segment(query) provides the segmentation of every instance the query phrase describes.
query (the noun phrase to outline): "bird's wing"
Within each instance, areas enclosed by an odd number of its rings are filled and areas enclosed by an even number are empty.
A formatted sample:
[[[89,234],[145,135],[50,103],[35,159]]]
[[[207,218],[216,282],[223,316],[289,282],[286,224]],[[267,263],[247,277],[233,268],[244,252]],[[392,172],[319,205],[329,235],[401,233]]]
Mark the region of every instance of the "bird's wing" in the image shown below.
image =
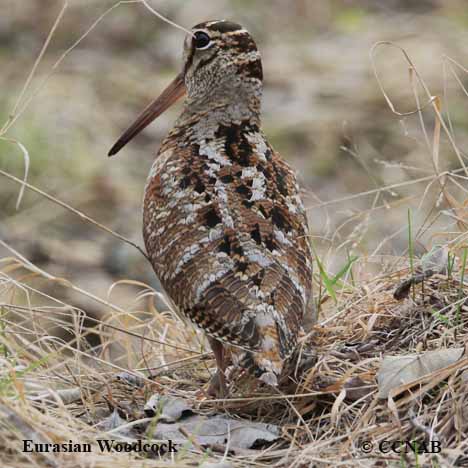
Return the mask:
[[[166,160],[149,185],[145,202],[145,225],[152,223],[145,238],[147,249],[153,251],[152,263],[166,290],[181,310],[208,333],[222,340],[254,351],[264,349],[275,342],[276,351],[284,357],[293,350],[311,289],[312,263],[308,238],[307,219],[300,199],[294,173],[268,146],[262,153],[256,151],[243,153],[239,147],[227,157],[223,151],[214,151],[207,157],[196,150],[172,151],[159,157]]]

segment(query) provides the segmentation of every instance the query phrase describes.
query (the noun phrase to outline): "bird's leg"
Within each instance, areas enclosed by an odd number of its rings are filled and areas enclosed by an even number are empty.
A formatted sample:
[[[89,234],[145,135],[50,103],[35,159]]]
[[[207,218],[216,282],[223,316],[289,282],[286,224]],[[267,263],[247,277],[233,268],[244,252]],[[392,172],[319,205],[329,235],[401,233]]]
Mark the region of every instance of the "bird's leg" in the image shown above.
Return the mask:
[[[222,344],[219,340],[209,337],[208,339],[216,360],[217,367],[217,371],[215,375],[211,378],[210,384],[207,393],[211,396],[224,398],[227,394],[227,390],[225,374],[226,365],[225,360],[224,349]]]

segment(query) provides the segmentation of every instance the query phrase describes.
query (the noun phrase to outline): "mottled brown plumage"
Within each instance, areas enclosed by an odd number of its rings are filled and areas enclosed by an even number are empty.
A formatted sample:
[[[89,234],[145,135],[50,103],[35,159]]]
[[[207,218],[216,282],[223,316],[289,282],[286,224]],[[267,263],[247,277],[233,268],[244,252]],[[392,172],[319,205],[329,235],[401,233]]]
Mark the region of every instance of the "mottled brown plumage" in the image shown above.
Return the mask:
[[[163,142],[151,169],[145,191],[143,229],[146,248],[154,269],[166,291],[181,311],[211,337],[222,381],[224,375],[223,346],[230,349],[236,362],[267,383],[276,384],[284,363],[295,349],[304,314],[311,296],[312,257],[309,245],[307,220],[294,173],[286,162],[272,149],[260,128],[260,105],[262,89],[262,67],[259,52],[251,36],[239,25],[224,21],[212,21],[195,26],[185,40],[183,71],[157,101],[149,106],[111,150],[113,154],[186,91],[184,108],[173,129]]]

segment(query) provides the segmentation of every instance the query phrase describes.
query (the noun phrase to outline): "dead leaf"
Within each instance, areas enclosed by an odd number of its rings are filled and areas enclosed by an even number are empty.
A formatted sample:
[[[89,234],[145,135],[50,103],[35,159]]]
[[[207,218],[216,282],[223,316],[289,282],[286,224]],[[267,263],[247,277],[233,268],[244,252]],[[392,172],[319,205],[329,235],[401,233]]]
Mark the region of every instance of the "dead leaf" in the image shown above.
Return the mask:
[[[168,422],[168,423],[177,421],[185,415],[192,413],[192,409],[188,405],[186,401],[180,398],[177,398],[155,394],[147,401],[144,407],[145,416],[152,417],[158,415],[158,421],[163,422]]]
[[[219,445],[228,446],[229,450],[242,449],[251,449],[276,440],[280,438],[280,432],[278,426],[255,422],[245,421],[234,419],[221,415],[210,417],[198,415],[192,415],[178,422],[170,424],[162,423],[158,423],[152,435],[156,439],[170,439],[177,443],[190,443],[188,439],[178,430],[181,428],[190,435],[191,439],[196,443],[203,446]]]
[[[374,386],[366,382],[359,377],[352,377],[345,382],[344,387],[346,390],[346,401],[356,401],[365,398],[370,393],[374,390]]]
[[[111,414],[106,418],[98,423],[98,428],[104,431],[112,431],[117,435],[125,437],[129,437],[132,433],[131,429],[127,428],[123,428],[119,430],[115,430],[127,424],[127,421],[120,416],[116,407]]]
[[[386,356],[383,361],[377,376],[379,388],[379,398],[387,398],[392,390],[398,387],[409,383],[431,373],[449,366],[459,360],[463,356],[464,348],[454,348],[452,349],[444,349],[427,352],[421,355],[393,356]]]
[[[196,414],[185,400],[164,395],[155,394],[149,399],[144,408],[145,413],[149,417],[157,416],[158,420],[156,427],[148,423],[148,429],[151,433],[152,438],[165,440],[170,439],[179,444],[192,444],[198,446],[228,446],[228,449],[234,451],[255,448],[276,440],[280,438],[280,431],[277,426],[256,422],[252,422],[245,420],[233,419],[223,415],[208,416]]]
[[[140,388],[144,386],[144,379],[141,377],[137,375],[128,373],[124,371],[116,375],[116,379],[121,381],[129,385],[134,386]]]
[[[398,285],[393,295],[396,300],[401,300],[408,297],[412,285],[416,285],[422,283],[426,279],[431,277],[435,273],[431,270],[421,273],[416,274],[408,279],[405,280]]]

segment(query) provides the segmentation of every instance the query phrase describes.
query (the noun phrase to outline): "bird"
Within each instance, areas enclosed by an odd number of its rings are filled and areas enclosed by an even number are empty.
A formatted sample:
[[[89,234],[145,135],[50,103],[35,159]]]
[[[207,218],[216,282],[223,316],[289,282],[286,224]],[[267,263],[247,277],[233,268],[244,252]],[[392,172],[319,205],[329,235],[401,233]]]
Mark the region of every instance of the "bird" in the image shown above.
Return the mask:
[[[208,389],[209,395],[226,396],[228,391],[225,372],[229,360],[263,383],[276,386],[288,360],[297,347],[303,321],[312,301],[313,256],[309,238],[308,222],[295,171],[271,146],[261,128],[261,106],[263,83],[263,71],[260,53],[250,33],[239,24],[225,20],[215,20],[196,24],[184,40],[182,70],[157,99],[148,105],[109,151],[109,156],[116,154],[134,137],[180,98],[184,97],[183,108],[172,129],[162,143],[151,167],[144,191],[143,214],[143,236],[148,257],[165,291],[183,314],[205,332],[215,357],[217,368]]]

